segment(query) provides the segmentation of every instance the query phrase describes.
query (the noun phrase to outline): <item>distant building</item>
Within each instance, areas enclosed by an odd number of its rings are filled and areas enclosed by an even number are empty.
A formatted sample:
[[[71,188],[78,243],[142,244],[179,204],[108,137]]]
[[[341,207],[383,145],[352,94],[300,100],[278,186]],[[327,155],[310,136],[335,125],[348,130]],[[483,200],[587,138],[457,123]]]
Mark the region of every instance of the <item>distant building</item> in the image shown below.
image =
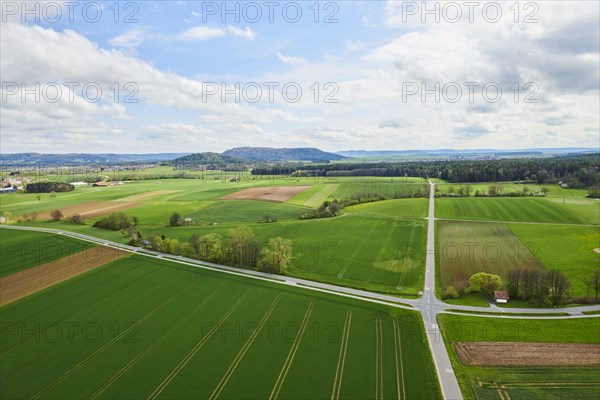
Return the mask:
[[[509,298],[508,292],[506,291],[494,291],[494,299],[496,303],[500,304],[504,304],[508,302]]]
[[[71,186],[72,185],[76,187],[83,186],[85,186],[89,185],[85,182],[71,182]]]
[[[109,186],[107,182],[97,182],[91,185],[94,187],[107,187]]]
[[[2,187],[4,188],[0,188],[0,194],[9,193],[13,193],[17,191],[17,189],[13,187]]]

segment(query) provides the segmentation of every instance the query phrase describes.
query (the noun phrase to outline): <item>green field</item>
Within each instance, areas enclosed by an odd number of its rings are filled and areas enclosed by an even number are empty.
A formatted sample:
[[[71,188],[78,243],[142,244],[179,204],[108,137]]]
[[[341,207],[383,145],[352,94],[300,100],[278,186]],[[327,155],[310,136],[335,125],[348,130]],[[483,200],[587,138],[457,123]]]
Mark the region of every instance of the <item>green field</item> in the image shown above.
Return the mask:
[[[464,366],[459,360],[451,343],[464,341],[539,342],[570,343],[600,343],[600,318],[553,320],[500,319],[441,314],[438,319],[450,358],[465,400],[496,400],[500,398],[498,389],[514,400],[580,399],[585,400],[596,399],[600,389],[600,368],[594,367],[492,367],[482,367]]]
[[[571,282],[573,296],[582,297],[586,296],[587,288],[584,281],[591,276],[596,269],[600,268],[600,255],[592,250],[600,247],[600,231],[594,227],[560,226],[546,226],[522,224],[509,224],[510,230],[533,251],[542,264],[548,269],[560,269]]]
[[[440,281],[442,290],[451,285],[458,289],[467,287],[469,278],[473,273],[482,272],[496,274],[505,279],[509,271],[514,269],[525,268],[543,269],[544,267],[526,245],[513,234],[507,225],[499,223],[477,223],[454,221],[437,221],[438,248],[436,252]]]
[[[246,181],[238,182],[185,179],[145,181],[103,188],[84,187],[68,193],[58,193],[55,200],[44,194],[39,202],[33,194],[18,194],[2,197],[11,201],[2,203],[1,211],[10,211],[16,217],[34,211],[42,211],[91,201],[134,202],[138,205],[123,212],[138,217],[140,230],[144,236],[163,235],[185,242],[194,234],[219,233],[227,237],[230,229],[242,225],[248,225],[264,245],[271,238],[278,236],[293,240],[295,259],[286,274],[315,280],[399,295],[416,296],[423,284],[425,225],[421,218],[426,216],[428,200],[424,198],[391,200],[362,204],[344,209],[344,215],[320,220],[298,220],[299,216],[312,210],[304,204],[318,205],[326,198],[350,196],[356,191],[382,189],[388,195],[396,191],[408,192],[424,186],[413,178],[397,179],[351,177],[322,182],[311,178]],[[223,195],[254,186],[279,186],[292,184],[312,186],[285,203],[245,200],[218,200]],[[88,219],[87,224],[80,226],[62,222],[36,221],[21,224],[69,230],[123,243],[129,242],[127,235],[90,227],[99,217]],[[173,212],[192,219],[196,226],[169,227],[168,220]],[[260,223],[266,215],[277,217],[276,223]],[[137,195],[148,196],[141,198],[130,198]]]
[[[131,256],[114,262],[1,308],[2,330],[0,394],[3,399],[36,398],[179,398],[375,398],[384,393],[387,398],[441,398],[433,366],[422,330],[422,322],[417,313],[324,294],[187,266],[143,256]]]
[[[370,203],[365,203],[345,208],[345,212],[359,213],[367,215],[395,217],[419,217],[423,218],[427,217],[428,205],[428,199],[419,198],[417,199],[399,199]]]
[[[457,192],[458,188],[462,186],[463,188],[470,187],[472,196],[478,190],[483,193],[487,193],[490,186],[493,185],[500,185],[503,189],[503,194],[514,193],[522,193],[525,186],[527,187],[529,193],[541,193],[542,188],[548,189],[548,196],[560,196],[585,197],[588,191],[585,189],[568,189],[562,188],[557,184],[540,185],[538,184],[516,184],[512,182],[501,182],[471,183],[462,184],[454,183],[445,183],[443,182],[436,185],[440,192],[445,193],[449,193],[452,188],[455,194]]]
[[[0,230],[0,278],[29,268],[47,263],[54,260],[69,256],[95,246],[93,243],[85,242],[70,238],[42,233],[34,232],[11,230]]]
[[[600,204],[594,199],[575,199],[564,206],[558,201],[554,198],[550,199],[546,198],[438,198],[436,202],[436,217],[448,219],[481,220],[515,222],[564,223],[571,224],[599,224]]]

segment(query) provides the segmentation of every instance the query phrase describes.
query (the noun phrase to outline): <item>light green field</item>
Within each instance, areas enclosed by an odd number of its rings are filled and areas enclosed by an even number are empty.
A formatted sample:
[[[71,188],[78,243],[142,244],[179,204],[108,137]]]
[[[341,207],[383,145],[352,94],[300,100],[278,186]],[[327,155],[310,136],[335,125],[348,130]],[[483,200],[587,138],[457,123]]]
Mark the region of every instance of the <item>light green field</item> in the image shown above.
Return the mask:
[[[292,265],[284,272],[289,275],[320,281],[388,293],[414,296],[422,289],[424,276],[424,243],[426,235],[425,221],[420,220],[398,219],[391,217],[381,217],[358,214],[348,214],[339,217],[315,220],[295,220],[272,223],[262,223],[246,224],[254,231],[260,243],[266,243],[272,237],[280,236],[293,241],[294,247],[294,259]],[[145,234],[164,234],[170,237],[185,241],[193,234],[219,233],[224,237],[228,236],[228,231],[236,224],[220,224],[215,226],[167,227],[158,229],[146,228]]]
[[[573,319],[567,320],[535,320],[482,318],[478,317],[441,314],[438,319],[449,355],[465,400],[496,400],[500,397],[497,389],[501,388],[506,400],[506,393],[512,399],[540,400],[555,399],[577,399],[588,400],[596,399],[600,389],[600,367],[522,367],[518,368],[502,367],[482,367],[464,366],[459,360],[451,343],[469,341],[478,342],[483,341],[565,343],[600,343],[600,318]]]
[[[114,399],[179,398],[298,398],[375,398],[384,392],[388,398],[441,398],[433,366],[418,314],[355,300],[340,301],[338,297],[186,266],[143,256],[131,256],[114,262],[1,308],[3,339],[0,351],[0,394],[3,399],[32,398],[99,398]]]
[[[365,203],[353,206],[347,207],[344,210],[345,212],[358,213],[365,215],[397,217],[422,218],[427,217],[428,207],[428,199],[420,198],[415,199],[396,199],[369,203]]]
[[[515,222],[536,222],[580,224],[598,224],[600,212],[599,202],[591,199],[578,199],[582,204],[573,204],[564,207],[553,199],[541,198],[438,198],[436,202],[436,217],[450,219],[481,220]]]
[[[592,250],[600,247],[600,231],[594,227],[560,226],[553,225],[547,226],[520,224],[509,224],[510,230],[534,252],[536,256],[548,270],[553,269],[560,269],[571,282],[573,297],[585,297],[587,290],[584,280],[591,277],[594,271],[600,267],[600,255]]]
[[[51,235],[43,233],[2,229],[0,232],[0,278],[26,269],[47,263],[54,260],[69,256],[95,246],[93,243],[85,242],[63,237],[58,235]]]

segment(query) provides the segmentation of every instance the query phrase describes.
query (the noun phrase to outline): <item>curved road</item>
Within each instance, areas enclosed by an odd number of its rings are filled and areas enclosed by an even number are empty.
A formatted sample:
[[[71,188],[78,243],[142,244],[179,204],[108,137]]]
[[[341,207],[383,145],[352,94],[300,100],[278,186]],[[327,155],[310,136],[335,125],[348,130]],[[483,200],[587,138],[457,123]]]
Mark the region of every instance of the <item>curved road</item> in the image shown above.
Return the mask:
[[[154,251],[121,244],[78,233],[63,231],[56,229],[6,225],[1,226],[2,229],[26,230],[59,234],[149,257],[159,258],[173,262],[261,280],[265,280],[286,285],[298,286],[309,290],[323,292],[417,311],[422,315],[428,340],[433,357],[444,398],[448,400],[462,400],[462,396],[444,343],[437,322],[437,314],[442,313],[454,313],[450,310],[469,312],[485,311],[489,313],[485,315],[478,314],[477,317],[498,318],[557,319],[572,318],[593,318],[599,315],[584,315],[583,311],[600,311],[600,305],[545,309],[511,309],[510,313],[519,313],[523,316],[506,316],[501,314],[505,312],[502,308],[488,308],[447,304],[436,298],[435,291],[435,248],[434,183],[430,181],[430,195],[428,219],[425,284],[422,298],[416,299],[403,299],[393,296],[312,281],[308,280],[215,264],[181,256],[169,255]],[[527,315],[532,314],[568,313],[568,316],[551,316]]]

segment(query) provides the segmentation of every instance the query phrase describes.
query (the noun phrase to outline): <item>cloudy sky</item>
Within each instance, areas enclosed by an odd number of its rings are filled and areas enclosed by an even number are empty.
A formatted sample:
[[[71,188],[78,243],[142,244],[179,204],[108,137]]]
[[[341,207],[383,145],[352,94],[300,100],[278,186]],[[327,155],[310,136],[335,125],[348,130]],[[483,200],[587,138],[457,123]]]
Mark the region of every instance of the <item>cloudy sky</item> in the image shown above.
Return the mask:
[[[221,151],[235,146],[317,147],[330,151],[353,149],[502,148],[599,146],[600,9],[597,1],[476,2],[322,1],[227,2],[196,1],[90,2],[40,2],[2,1],[0,35],[2,96],[1,111],[1,152],[58,152],[127,153]]]

